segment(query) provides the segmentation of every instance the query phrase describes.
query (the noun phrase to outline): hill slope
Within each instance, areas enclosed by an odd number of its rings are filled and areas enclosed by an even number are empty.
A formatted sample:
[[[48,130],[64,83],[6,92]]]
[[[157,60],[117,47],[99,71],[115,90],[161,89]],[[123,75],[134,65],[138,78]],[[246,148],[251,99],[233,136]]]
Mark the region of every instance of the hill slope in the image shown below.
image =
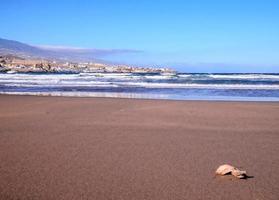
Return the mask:
[[[4,39],[0,38],[0,53],[3,54],[12,54],[22,56],[40,57],[44,57],[46,58],[50,56],[51,52],[26,44],[22,43],[17,41]]]
[[[107,55],[123,53],[133,53],[138,51],[128,50],[117,50],[119,49],[111,50],[94,49],[78,48],[56,47],[38,46],[34,46],[16,41],[0,38],[0,55],[4,55],[11,54],[16,56],[20,56],[26,58],[36,58],[53,59],[57,60],[78,61],[88,61],[107,62],[102,59]]]

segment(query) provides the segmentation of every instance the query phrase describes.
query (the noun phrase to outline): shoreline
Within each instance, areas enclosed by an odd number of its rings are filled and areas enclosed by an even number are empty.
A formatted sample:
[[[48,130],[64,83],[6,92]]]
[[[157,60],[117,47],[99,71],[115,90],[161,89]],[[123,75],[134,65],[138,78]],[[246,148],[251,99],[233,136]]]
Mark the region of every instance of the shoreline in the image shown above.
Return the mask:
[[[279,178],[277,171],[279,164],[278,156],[279,148],[279,104],[275,102],[236,102],[154,100],[107,98],[83,98],[28,96],[0,95],[0,161],[0,199],[114,199],[191,199],[222,199],[235,200],[266,199],[277,200],[279,192],[278,184]],[[215,177],[215,171],[218,166],[225,163],[233,165],[247,171],[248,175],[253,177],[246,180],[239,180],[229,176],[223,177]]]
[[[53,94],[41,92],[27,93],[10,92],[4,93],[6,92],[0,92],[0,96],[26,96],[39,97],[70,98],[90,98],[88,99],[95,98],[102,98],[115,99],[119,99],[144,100],[165,101],[177,101],[181,102],[185,101],[210,102],[240,102],[238,103],[245,102],[253,102],[258,103],[256,102],[269,103],[279,103],[279,98],[270,98],[268,101],[264,96],[263,98],[257,97],[251,97],[249,98],[245,97],[241,98],[237,97],[233,99],[229,97],[223,98],[217,98],[212,97],[211,99],[207,98],[193,98],[189,97],[188,99],[163,98],[149,97],[138,97],[143,95],[139,94],[135,94],[131,93],[132,94],[114,93],[107,93],[102,92],[89,95],[80,96],[73,94]],[[137,96],[135,97],[128,97],[130,96]],[[72,92],[75,93],[77,92]],[[149,95],[144,95],[147,96]]]
[[[132,98],[149,99],[193,100],[234,101],[272,101],[279,102],[279,86],[277,83],[279,79],[279,75],[261,74],[256,75],[252,74],[244,75],[239,74],[229,75],[207,74],[178,74],[174,76],[163,74],[141,74],[119,73],[115,74],[111,73],[108,74],[104,73],[97,74],[84,73],[80,74],[74,74],[70,75],[66,74],[53,75],[11,74],[7,75],[0,74],[0,94],[25,94],[34,95],[57,96],[102,97]]]

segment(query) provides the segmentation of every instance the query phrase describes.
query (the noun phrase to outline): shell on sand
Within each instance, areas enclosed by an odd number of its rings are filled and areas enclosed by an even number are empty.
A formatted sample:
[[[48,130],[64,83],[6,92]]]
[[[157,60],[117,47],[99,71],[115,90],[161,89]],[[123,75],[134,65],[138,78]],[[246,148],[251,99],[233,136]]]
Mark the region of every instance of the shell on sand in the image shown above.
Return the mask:
[[[226,164],[219,166],[217,170],[216,169],[216,174],[221,175],[225,175],[231,173],[234,169],[234,167],[230,165]]]
[[[234,176],[240,179],[248,177],[247,176],[246,171],[242,171],[236,168],[236,169],[231,172],[233,176]]]
[[[220,175],[224,175],[231,174],[236,177],[240,179],[244,178],[248,175],[246,175],[246,171],[242,171],[235,167],[227,164],[225,164],[220,166],[219,166],[217,170],[216,169],[216,174]]]

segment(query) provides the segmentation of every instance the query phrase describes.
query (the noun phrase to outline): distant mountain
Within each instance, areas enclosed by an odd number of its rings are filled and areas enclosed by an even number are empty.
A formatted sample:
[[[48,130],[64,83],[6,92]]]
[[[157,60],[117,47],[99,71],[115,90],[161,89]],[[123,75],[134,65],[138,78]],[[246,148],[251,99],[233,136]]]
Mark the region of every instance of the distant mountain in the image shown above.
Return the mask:
[[[0,55],[4,55],[11,54],[16,56],[20,56],[26,58],[34,58],[53,59],[57,60],[78,61],[82,61],[103,62],[107,62],[103,58],[108,55],[116,54],[131,53],[136,53],[140,51],[121,49],[97,49],[75,48],[67,47],[45,46],[35,46],[27,44],[12,40],[2,39],[0,37]]]
[[[0,38],[0,54],[11,54],[19,56],[28,57],[43,57],[47,58],[47,57],[51,56],[49,51],[46,51],[36,47],[26,44],[17,41],[9,40],[8,40]]]

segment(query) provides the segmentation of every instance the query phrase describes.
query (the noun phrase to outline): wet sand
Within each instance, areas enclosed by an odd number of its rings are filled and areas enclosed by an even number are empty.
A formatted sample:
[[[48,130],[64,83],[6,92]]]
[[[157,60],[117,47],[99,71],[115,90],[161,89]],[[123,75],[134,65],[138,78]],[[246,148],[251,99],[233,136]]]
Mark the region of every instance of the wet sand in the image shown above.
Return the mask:
[[[57,199],[99,199],[122,199],[126,200],[139,199],[210,199],[219,200],[279,199],[279,103],[182,101],[88,98],[42,97],[0,95],[0,199],[38,199],[42,200]],[[246,180],[238,180],[229,176],[223,177],[215,177],[214,173],[217,167],[225,163],[229,163],[247,171],[253,177]]]

